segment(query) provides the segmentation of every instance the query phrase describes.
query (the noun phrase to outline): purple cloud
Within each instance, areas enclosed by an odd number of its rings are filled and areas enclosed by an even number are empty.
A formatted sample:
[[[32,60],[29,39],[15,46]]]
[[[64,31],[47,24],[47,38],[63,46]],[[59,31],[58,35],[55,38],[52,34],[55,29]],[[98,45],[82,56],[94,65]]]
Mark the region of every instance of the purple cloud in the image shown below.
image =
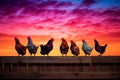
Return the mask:
[[[81,4],[82,5],[89,7],[90,6],[98,2],[98,0],[83,0]]]
[[[113,31],[113,28],[110,28],[114,26],[114,29],[116,30],[115,26],[116,27],[118,27],[120,23],[120,8],[118,7],[114,7],[107,9],[90,9],[89,6],[90,6],[97,3],[99,1],[95,0],[83,0],[81,4],[71,2],[69,0],[68,2],[64,1],[44,0],[23,0],[17,1],[11,0],[11,3],[10,0],[1,0],[0,3],[0,24],[3,26],[9,26],[8,28],[6,27],[8,30],[11,29],[16,30],[18,26],[21,30],[22,32],[23,28],[25,30],[30,28],[34,28],[36,30],[57,30],[53,32],[54,33],[56,33],[58,30],[60,33],[62,32],[66,33],[68,35],[72,33],[76,33],[75,34],[71,36],[77,36],[77,34],[83,35],[92,34],[91,32],[97,31],[98,33],[102,33],[106,32],[106,30],[110,31],[112,29]],[[87,8],[79,7],[75,6],[78,5],[82,5],[87,6]],[[52,32],[49,31],[49,33],[52,33]],[[60,31],[59,30],[58,28],[60,28]],[[8,8],[9,6],[9,10]]]

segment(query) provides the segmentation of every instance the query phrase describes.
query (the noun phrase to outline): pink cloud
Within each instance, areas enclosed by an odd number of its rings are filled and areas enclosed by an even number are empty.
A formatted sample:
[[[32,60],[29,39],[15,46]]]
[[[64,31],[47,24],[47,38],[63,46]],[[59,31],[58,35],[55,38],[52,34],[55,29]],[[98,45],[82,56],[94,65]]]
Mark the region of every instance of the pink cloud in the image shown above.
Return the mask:
[[[8,1],[7,5],[6,3],[2,5],[0,12],[1,16],[0,14],[1,19],[0,22],[0,26],[4,26],[5,30],[5,32],[3,28],[0,28],[1,30],[1,32],[9,33],[10,32],[14,34],[22,34],[26,35],[30,34],[39,35],[37,34],[44,35],[48,35],[50,34],[56,37],[59,37],[57,36],[58,34],[61,38],[63,34],[65,37],[69,37],[70,34],[73,37],[75,37],[79,35],[81,36],[83,35],[87,37],[90,37],[87,35],[89,35],[93,37],[97,37],[103,34],[107,35],[117,35],[116,31],[120,30],[119,29],[115,27],[119,27],[120,23],[119,15],[120,11],[119,8],[112,8],[104,10],[104,9],[99,10],[97,9],[84,8],[76,7],[75,6],[72,2],[53,1],[49,0],[51,1],[26,1],[28,2],[21,1],[19,4],[18,2],[12,2],[8,6],[9,1]],[[86,0],[81,3],[87,6],[90,6],[98,2],[95,0],[88,1]],[[7,9],[9,7],[7,6],[11,7],[8,11]],[[95,32],[96,33],[95,36],[92,36]],[[71,9],[70,8],[70,7],[75,7]],[[109,33],[111,34],[107,34],[107,32]],[[118,36],[114,36],[116,37]],[[115,34],[114,33],[115,31]]]
[[[41,30],[45,28],[42,26],[37,26],[36,29]]]

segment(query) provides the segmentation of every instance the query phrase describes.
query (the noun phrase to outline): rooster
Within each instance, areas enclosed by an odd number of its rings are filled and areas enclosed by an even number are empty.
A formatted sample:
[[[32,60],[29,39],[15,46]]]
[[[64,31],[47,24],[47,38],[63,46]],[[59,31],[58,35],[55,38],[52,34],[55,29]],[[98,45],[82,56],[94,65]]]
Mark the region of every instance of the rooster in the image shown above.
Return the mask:
[[[106,43],[104,46],[100,46],[97,40],[96,39],[94,40],[95,44],[95,50],[101,54],[98,56],[102,56],[106,49],[107,45]]]
[[[83,42],[82,49],[85,54],[85,56],[90,55],[93,49],[93,47],[90,47],[84,39],[81,41]]]
[[[60,46],[60,51],[63,57],[63,53],[64,55],[65,53],[66,57],[69,49],[69,47],[66,40],[63,38],[62,39],[61,38],[62,42]]]
[[[48,43],[44,45],[40,45],[41,51],[40,53],[43,55],[47,54],[48,57],[48,55],[53,48],[53,43],[54,39],[52,38],[47,42]]]
[[[26,49],[27,47],[21,44],[18,38],[16,37],[14,38],[15,42],[15,49],[17,52],[19,57],[21,54],[22,56],[26,54]]]
[[[33,42],[30,36],[29,36],[27,37],[28,41],[27,47],[30,54],[32,56],[33,53],[34,55],[34,57],[36,53],[39,46],[36,46]]]
[[[69,41],[71,42],[70,49],[73,55],[78,56],[80,53],[80,51],[78,47],[73,40]]]

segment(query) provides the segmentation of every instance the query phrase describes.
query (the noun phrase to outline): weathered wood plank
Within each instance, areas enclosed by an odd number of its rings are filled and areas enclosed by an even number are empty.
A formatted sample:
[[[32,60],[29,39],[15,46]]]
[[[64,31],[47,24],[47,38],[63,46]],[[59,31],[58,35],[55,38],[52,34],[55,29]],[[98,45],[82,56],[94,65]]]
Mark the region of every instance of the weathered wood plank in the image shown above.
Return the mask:
[[[0,73],[0,79],[120,79],[120,72],[33,72],[35,73],[31,72],[33,73],[29,72],[25,72],[21,73],[20,72],[16,72],[10,73],[12,72],[9,72],[5,73]]]
[[[55,56],[31,56],[33,57],[25,56],[1,56],[0,59],[0,79],[120,79],[120,56],[79,56],[75,57],[71,56],[67,57]]]
[[[34,56],[36,57],[32,56],[22,56],[24,57],[20,56],[1,56],[0,59],[0,63],[120,63],[120,56],[76,56],[78,57],[74,56],[76,57],[70,56],[65,57],[57,56]]]
[[[120,63],[120,56],[93,56],[92,58],[92,62],[95,63]]]

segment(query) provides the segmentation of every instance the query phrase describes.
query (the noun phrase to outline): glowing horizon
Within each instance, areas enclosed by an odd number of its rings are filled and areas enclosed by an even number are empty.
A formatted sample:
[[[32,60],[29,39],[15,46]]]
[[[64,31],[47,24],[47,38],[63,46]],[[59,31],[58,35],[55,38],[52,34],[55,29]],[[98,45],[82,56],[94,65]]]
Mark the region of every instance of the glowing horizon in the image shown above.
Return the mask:
[[[80,54],[79,56],[83,55],[84,57],[84,54],[81,48],[82,44],[82,39],[86,40],[90,46],[94,46],[94,39],[97,39],[101,45],[108,44],[108,46],[104,55],[119,56],[120,54],[119,46],[120,44],[120,0],[57,0],[18,0],[20,1],[12,0],[0,0],[0,29],[0,56],[8,56],[6,55],[13,56],[17,56],[17,54],[14,48],[14,36],[18,37],[23,45],[27,45],[27,41],[26,36],[30,35],[32,37],[33,41],[36,45],[48,43],[47,42],[52,36],[55,40],[54,44],[54,48],[50,55],[57,56],[61,55],[59,49],[60,44],[61,42],[61,38],[64,37],[67,41],[70,46],[70,40],[74,40],[76,42],[80,49]],[[93,56],[98,54],[94,49],[91,55]],[[37,54],[38,57],[40,54],[40,49],[39,47]],[[68,55],[70,56],[72,55],[70,51],[70,49]],[[27,52],[27,56],[29,56],[28,50]]]

